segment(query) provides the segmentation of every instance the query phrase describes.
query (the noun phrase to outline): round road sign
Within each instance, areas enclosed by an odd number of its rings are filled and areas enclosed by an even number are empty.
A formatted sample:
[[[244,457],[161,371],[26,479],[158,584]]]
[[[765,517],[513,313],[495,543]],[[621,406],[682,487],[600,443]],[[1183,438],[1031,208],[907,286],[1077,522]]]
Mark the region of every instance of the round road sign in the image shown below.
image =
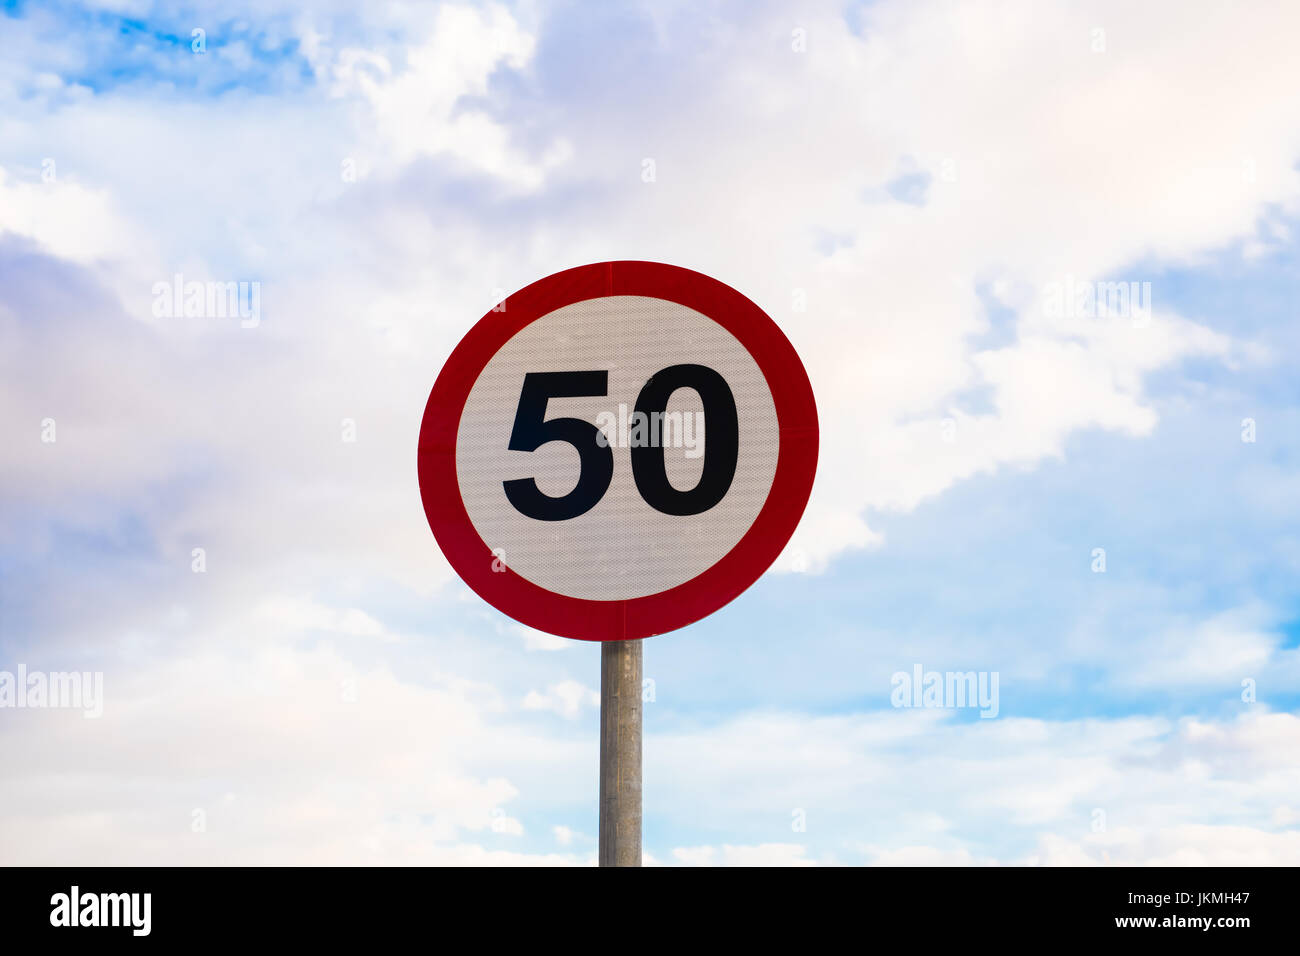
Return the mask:
[[[522,623],[560,636],[597,641],[642,638],[688,625],[722,607],[760,577],[788,542],[808,501],[816,468],[818,429],[813,392],[798,355],[774,322],[748,298],[719,281],[686,269],[652,262],[616,261],[583,266],[551,275],[511,295],[481,319],[452,352],[430,392],[419,437],[418,470],[422,501],[431,529],[451,565],[480,597]]]

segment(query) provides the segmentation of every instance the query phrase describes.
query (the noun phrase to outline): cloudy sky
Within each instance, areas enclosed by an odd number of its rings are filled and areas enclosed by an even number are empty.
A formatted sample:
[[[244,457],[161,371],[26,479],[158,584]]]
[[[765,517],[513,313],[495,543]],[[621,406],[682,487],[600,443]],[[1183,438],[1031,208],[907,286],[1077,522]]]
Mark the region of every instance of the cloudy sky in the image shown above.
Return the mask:
[[[645,645],[645,853],[656,864],[991,864],[1300,863],[1300,243],[1299,7],[1281,2],[646,3],[42,2],[4,1],[0,29],[0,670],[103,672],[103,717],[68,708],[0,708],[0,863],[593,863],[595,859],[599,648],[526,629],[488,607],[455,578],[427,528],[416,483],[416,440],[428,390],[454,344],[498,297],[559,269],[608,258],[663,260],[714,275],[763,306],[801,353],[818,399],[823,441],[817,484],[800,529],[775,568],[722,613]],[[998,674],[999,712],[892,706],[892,675],[915,669]],[[260,283],[257,319],[159,314],[156,288],[183,280]],[[1124,315],[1090,316],[1073,295],[1104,281],[1138,291]]]

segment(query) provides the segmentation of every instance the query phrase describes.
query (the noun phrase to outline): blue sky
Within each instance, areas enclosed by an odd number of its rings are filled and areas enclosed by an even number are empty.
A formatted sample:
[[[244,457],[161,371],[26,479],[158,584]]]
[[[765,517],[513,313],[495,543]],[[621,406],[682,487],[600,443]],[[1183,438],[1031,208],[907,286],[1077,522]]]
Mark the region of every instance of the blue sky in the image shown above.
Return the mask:
[[[0,668],[103,671],[105,714],[0,709],[7,786],[0,789],[0,859],[36,863],[341,862],[590,863],[594,859],[598,648],[528,631],[484,604],[454,578],[425,525],[414,474],[416,436],[427,393],[450,348],[503,292],[574,264],[617,257],[665,260],[715,275],[764,306],[802,354],[819,401],[824,449],[806,520],[775,568],[723,612],[647,643],[645,846],[651,862],[670,864],[1298,863],[1300,859],[1300,562],[1299,252],[1300,135],[1289,17],[1113,4],[807,4],[500,5],[123,3],[6,5],[0,23],[0,421],[5,437],[0,534]],[[999,713],[891,707],[891,675],[914,668],[999,674]],[[173,277],[262,283],[261,321],[155,316],[151,289]],[[1044,312],[1044,291],[1067,278],[1151,284],[1150,320],[1060,319]]]

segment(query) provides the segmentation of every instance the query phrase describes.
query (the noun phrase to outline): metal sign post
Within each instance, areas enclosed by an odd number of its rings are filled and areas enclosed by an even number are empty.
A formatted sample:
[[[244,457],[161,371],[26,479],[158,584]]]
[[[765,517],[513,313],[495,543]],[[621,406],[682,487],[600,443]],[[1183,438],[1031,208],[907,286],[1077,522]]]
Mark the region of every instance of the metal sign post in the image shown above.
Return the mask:
[[[599,866],[642,866],[642,640],[605,641],[601,646],[601,699],[599,827]]]

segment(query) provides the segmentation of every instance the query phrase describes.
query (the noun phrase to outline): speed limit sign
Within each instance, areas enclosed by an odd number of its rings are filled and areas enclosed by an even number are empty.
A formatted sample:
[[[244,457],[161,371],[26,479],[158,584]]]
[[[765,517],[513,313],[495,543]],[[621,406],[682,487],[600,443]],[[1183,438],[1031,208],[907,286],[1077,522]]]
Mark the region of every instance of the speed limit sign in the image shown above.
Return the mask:
[[[453,351],[430,392],[419,437],[418,474],[424,510],[437,541],[454,569],[487,602],[526,625],[564,637],[601,641],[643,638],[685,626],[722,607],[753,583],[779,555],[799,521],[812,488],[818,449],[817,415],[811,385],[794,349],[772,320],[748,298],[726,285],[694,271],[659,263],[614,260],[555,273],[509,296],[479,321]]]

